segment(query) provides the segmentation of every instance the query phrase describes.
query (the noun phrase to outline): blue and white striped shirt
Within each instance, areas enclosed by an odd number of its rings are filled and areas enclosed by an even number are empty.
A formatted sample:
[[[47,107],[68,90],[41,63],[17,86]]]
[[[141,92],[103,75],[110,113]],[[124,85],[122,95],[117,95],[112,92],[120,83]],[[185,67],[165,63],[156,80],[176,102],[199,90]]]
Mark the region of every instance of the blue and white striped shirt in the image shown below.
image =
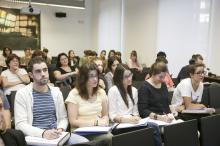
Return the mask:
[[[43,129],[50,129],[57,128],[57,124],[56,122],[57,120],[56,115],[56,111],[54,101],[50,90],[49,88],[48,92],[43,93],[39,92],[33,91],[33,122],[32,126],[37,127]]]

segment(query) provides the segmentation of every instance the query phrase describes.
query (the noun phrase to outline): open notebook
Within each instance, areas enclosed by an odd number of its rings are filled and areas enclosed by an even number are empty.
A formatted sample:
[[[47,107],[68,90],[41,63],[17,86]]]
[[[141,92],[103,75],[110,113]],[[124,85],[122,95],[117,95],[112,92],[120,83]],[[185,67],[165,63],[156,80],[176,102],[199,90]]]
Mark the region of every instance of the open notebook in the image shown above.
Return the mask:
[[[59,138],[52,140],[48,140],[43,138],[28,136],[25,137],[25,139],[28,145],[32,145],[45,146],[60,146],[64,144],[69,138],[70,137],[70,133],[68,132],[62,132],[62,133]]]
[[[147,126],[148,119],[146,118],[142,119],[138,122],[140,123],[135,124],[125,123],[121,123],[119,124],[120,123],[115,123],[113,126],[113,128],[119,129],[128,128],[136,127]]]
[[[189,110],[187,109],[182,111],[182,113],[195,114],[211,114],[215,113],[215,109],[213,108],[205,108],[203,109],[197,109]]]

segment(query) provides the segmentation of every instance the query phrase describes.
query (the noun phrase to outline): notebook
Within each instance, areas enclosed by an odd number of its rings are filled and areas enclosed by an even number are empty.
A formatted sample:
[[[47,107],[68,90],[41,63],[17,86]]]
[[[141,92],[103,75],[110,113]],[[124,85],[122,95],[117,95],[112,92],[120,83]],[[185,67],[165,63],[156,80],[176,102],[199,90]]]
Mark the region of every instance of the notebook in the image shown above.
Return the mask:
[[[121,123],[119,124],[120,123],[115,123],[113,126],[113,128],[119,129],[128,128],[136,127],[147,126],[148,118],[143,118],[145,119],[142,119],[138,122],[140,123],[135,124],[125,123]]]
[[[170,123],[169,123],[162,121],[151,119],[148,117],[148,122],[156,123],[158,126],[164,126],[174,124],[183,122],[184,121],[180,119],[176,120],[175,119]]]
[[[211,114],[215,113],[215,109],[213,108],[205,108],[203,109],[195,109],[191,110],[193,109],[189,110],[187,109],[182,111],[182,113],[195,114]]]
[[[110,132],[112,128],[110,127],[104,127],[98,126],[94,126],[92,127],[83,127],[75,129],[73,132],[79,135],[83,135],[98,134],[104,134]]]
[[[70,133],[68,132],[62,132],[62,133],[59,138],[53,140],[49,140],[44,138],[29,136],[26,136],[25,139],[28,145],[32,145],[45,146],[58,146],[62,145],[69,139],[70,135]]]

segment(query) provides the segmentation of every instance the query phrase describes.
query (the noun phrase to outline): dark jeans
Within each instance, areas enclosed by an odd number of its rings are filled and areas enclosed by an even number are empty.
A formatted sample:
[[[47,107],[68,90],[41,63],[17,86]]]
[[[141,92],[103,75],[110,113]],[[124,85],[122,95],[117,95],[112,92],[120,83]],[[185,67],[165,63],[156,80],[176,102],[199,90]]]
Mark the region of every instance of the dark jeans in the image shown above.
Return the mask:
[[[153,135],[155,146],[162,146],[162,142],[161,137],[159,126],[157,124],[150,122],[148,122],[148,126],[149,128],[153,128],[154,129],[154,133],[153,134],[155,135]]]

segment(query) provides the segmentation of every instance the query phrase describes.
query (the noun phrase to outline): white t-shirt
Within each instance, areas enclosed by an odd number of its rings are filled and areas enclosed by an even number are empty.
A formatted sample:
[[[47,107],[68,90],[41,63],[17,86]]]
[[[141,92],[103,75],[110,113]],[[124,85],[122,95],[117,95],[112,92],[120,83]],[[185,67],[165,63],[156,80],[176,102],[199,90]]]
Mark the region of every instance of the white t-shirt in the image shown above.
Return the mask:
[[[13,73],[8,69],[4,71],[1,73],[1,76],[7,78],[8,81],[11,82],[21,81],[21,80],[17,75]],[[25,84],[19,84],[17,85],[16,85],[12,87],[4,88],[4,94],[6,95],[10,95],[11,93],[11,91],[16,91],[21,88],[25,86]],[[22,76],[23,75],[27,74],[26,70],[24,69],[19,68],[19,72]]]
[[[195,103],[200,103],[202,98],[203,90],[204,86],[203,88],[203,84],[201,81],[198,88],[195,92],[192,86],[191,79],[192,78],[185,78],[187,79],[183,79],[178,85],[175,89],[173,95],[172,101],[172,105],[176,106],[184,104],[183,103],[183,97],[190,97],[192,98],[192,102]]]
[[[134,102],[134,106],[132,102],[132,101],[129,96],[127,94],[128,100],[129,109],[124,102],[120,93],[117,87],[118,86],[112,86],[108,92],[109,106],[109,116],[112,121],[117,116],[121,116],[132,115],[130,114],[138,116],[139,115],[137,106],[138,98],[138,93],[136,88],[132,87],[132,91]]]

